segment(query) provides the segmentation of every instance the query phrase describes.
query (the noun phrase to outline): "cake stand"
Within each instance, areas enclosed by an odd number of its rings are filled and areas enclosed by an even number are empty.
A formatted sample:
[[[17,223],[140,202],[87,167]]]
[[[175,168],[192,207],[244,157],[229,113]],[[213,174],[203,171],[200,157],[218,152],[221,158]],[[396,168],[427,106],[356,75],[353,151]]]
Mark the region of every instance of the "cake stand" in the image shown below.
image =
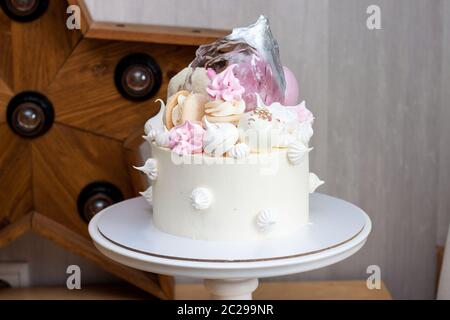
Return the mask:
[[[272,277],[299,273],[317,269],[342,261],[355,253],[363,246],[371,230],[371,222],[367,214],[357,207],[345,201],[322,194],[315,193],[310,196],[310,223],[302,227],[294,234],[284,238],[270,240],[239,242],[218,242],[195,240],[170,235],[159,230],[153,225],[151,205],[142,197],[125,201],[107,208],[95,216],[89,224],[89,232],[96,247],[105,255],[116,262],[144,271],[175,276],[184,276],[203,279],[206,288],[211,294],[212,299],[251,299],[252,293],[258,286],[258,278]]]

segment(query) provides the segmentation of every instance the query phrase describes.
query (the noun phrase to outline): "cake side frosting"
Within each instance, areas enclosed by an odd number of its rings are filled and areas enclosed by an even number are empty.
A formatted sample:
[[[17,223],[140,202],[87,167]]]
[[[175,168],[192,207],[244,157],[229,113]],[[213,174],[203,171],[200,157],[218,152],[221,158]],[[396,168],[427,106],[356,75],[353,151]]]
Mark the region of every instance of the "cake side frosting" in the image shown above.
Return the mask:
[[[297,165],[292,165],[287,158],[286,150],[282,149],[263,155],[252,154],[243,161],[230,158],[228,162],[202,154],[189,155],[191,164],[182,164],[188,160],[173,161],[174,155],[166,148],[157,147],[154,143],[151,154],[158,164],[158,179],[153,182],[153,216],[155,225],[161,230],[171,234],[196,239],[222,241],[233,241],[256,240],[280,237],[292,233],[308,221],[309,176],[308,155]]]

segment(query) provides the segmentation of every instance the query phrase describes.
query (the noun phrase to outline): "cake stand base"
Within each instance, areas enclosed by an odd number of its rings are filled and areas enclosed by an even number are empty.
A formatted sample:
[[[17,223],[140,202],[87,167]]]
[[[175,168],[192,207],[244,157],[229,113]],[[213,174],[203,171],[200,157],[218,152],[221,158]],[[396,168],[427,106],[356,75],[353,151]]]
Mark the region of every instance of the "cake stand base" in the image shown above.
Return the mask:
[[[258,279],[252,278],[254,279],[208,279],[204,280],[204,284],[206,288],[211,295],[211,300],[252,300],[252,294],[257,288],[259,283]]]

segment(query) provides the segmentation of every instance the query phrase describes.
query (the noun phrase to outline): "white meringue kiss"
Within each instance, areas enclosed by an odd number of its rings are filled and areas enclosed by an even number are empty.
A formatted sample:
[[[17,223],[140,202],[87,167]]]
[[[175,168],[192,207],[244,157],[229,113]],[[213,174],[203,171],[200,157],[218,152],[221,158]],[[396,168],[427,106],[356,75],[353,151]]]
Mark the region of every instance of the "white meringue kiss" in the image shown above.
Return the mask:
[[[205,210],[209,208],[211,206],[213,197],[211,193],[208,189],[204,188],[197,188],[192,191],[190,198],[192,206],[197,210]]]
[[[288,158],[292,165],[299,165],[308,154],[314,148],[309,148],[299,141],[290,144],[288,150],[287,154]]]
[[[244,143],[240,143],[235,145],[228,151],[228,156],[240,160],[245,159],[250,153],[250,147],[246,144]]]
[[[324,184],[324,181],[320,180],[317,175],[311,172],[309,175],[309,193],[314,193],[317,189],[319,187]]]
[[[239,132],[237,128],[233,124],[227,123],[210,123],[205,117],[204,121],[206,129],[205,134],[203,138],[203,146],[205,153],[212,156],[219,157],[223,155],[233,147],[236,143],[239,137]]]
[[[149,158],[144,165],[145,166],[139,167],[134,167],[135,169],[140,171],[144,173],[152,180],[156,180],[158,175],[157,165],[157,161],[155,159]]]
[[[163,116],[165,112],[165,106],[164,102],[160,99],[159,99],[154,102],[159,102],[160,104],[160,109],[157,115],[151,118],[145,123],[144,128],[145,135],[142,137],[146,140],[150,143],[151,143],[156,140],[156,139],[160,132],[164,132],[166,130],[164,125],[163,122]]]
[[[140,195],[144,197],[148,203],[152,204],[153,200],[153,192],[152,187],[149,187],[146,191],[142,192],[140,192]]]
[[[274,227],[277,222],[276,216],[273,210],[267,209],[262,209],[258,214],[256,220],[256,224],[258,228],[261,232],[267,232],[273,230]]]

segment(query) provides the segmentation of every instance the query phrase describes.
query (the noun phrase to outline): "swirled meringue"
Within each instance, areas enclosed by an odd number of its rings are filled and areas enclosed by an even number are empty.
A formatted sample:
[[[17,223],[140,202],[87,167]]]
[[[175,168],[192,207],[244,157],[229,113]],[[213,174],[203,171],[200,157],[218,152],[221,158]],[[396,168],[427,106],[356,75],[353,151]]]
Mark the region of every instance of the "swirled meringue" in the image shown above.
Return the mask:
[[[166,109],[164,102],[160,99],[158,99],[154,102],[160,102],[160,109],[158,113],[158,114],[146,121],[144,128],[145,136],[142,137],[150,143],[155,140],[158,133],[158,132],[166,130],[165,129],[165,128],[162,120]]]
[[[228,101],[242,100],[242,96],[245,92],[245,88],[241,85],[239,79],[235,77],[233,70],[238,64],[230,64],[225,70],[218,74],[212,69],[207,70],[209,76],[211,80],[211,82],[206,90],[212,99]]]
[[[157,161],[155,159],[149,158],[142,167],[133,167],[136,169],[144,173],[152,180],[156,180],[158,175],[157,165]]]
[[[325,183],[325,182],[319,179],[317,175],[311,172],[310,171],[309,178],[309,193],[314,193],[318,187],[319,187]]]
[[[295,142],[290,144],[287,153],[288,158],[292,165],[299,165],[310,151],[314,149],[313,148],[309,148],[302,143],[302,142],[297,141]]]
[[[269,209],[262,209],[258,214],[256,220],[256,224],[258,228],[261,232],[267,232],[273,229],[275,225],[277,222],[276,216],[273,210]]]
[[[161,131],[163,132],[158,132],[158,133],[155,138],[155,142],[158,146],[166,148],[169,148],[170,144],[170,133],[166,131]]]
[[[197,188],[192,191],[190,198],[192,206],[197,210],[205,210],[209,208],[211,206],[212,202],[212,195],[210,191],[208,189],[204,188]]]
[[[212,156],[222,156],[233,147],[236,143],[239,137],[239,132],[237,128],[232,124],[228,123],[210,123],[205,117],[204,122],[206,129],[205,134],[203,138],[203,148],[206,153]]]
[[[187,121],[182,125],[178,126],[171,129],[169,137],[170,141],[169,146],[172,151],[179,155],[183,155],[197,153],[201,153],[203,146],[203,138],[205,131],[200,125]]]
[[[151,144],[155,140],[159,133],[158,134],[158,130],[152,128],[146,131],[146,135],[142,137]]]
[[[250,153],[250,149],[248,145],[244,143],[239,143],[235,145],[228,151],[228,156],[240,160],[245,159]]]
[[[148,203],[152,204],[153,200],[153,191],[151,185],[146,191],[142,192],[140,192],[140,195],[144,197],[146,199]]]

